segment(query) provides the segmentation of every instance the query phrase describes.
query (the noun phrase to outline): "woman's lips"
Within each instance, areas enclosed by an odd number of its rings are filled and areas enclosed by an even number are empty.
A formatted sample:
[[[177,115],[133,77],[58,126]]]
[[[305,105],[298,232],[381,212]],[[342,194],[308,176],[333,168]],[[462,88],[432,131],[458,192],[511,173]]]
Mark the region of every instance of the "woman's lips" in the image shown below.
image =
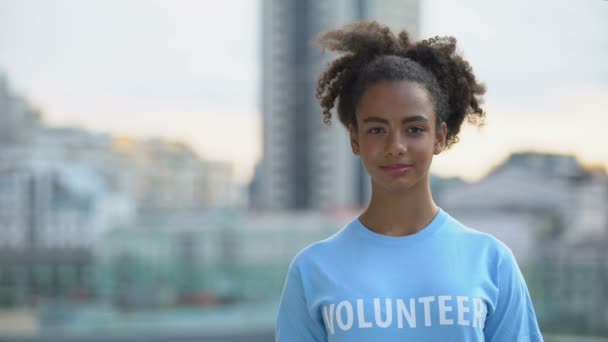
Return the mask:
[[[391,165],[387,165],[379,166],[382,170],[390,175],[397,176],[405,173],[410,170],[413,166],[412,164],[389,164]]]

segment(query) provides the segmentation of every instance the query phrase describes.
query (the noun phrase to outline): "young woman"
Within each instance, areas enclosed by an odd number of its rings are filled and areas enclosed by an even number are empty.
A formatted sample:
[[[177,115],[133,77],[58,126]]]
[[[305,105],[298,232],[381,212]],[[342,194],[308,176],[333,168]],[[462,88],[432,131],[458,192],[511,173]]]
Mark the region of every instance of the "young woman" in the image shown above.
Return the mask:
[[[322,46],[345,54],[325,70],[318,82],[317,95],[320,100],[326,124],[330,122],[332,108],[336,101],[339,120],[348,129],[353,153],[360,157],[371,178],[372,186],[371,200],[364,212],[331,237],[305,248],[294,259],[289,269],[280,304],[276,334],[277,341],[442,341],[542,341],[527,287],[513,255],[508,247],[493,237],[465,226],[434,204],[429,187],[429,170],[433,157],[457,142],[459,130],[464,119],[478,123],[486,116],[479,103],[486,89],[476,79],[469,64],[456,51],[456,40],[452,37],[439,37],[412,43],[404,30],[396,36],[387,28],[375,22],[358,22],[324,34],[318,39]]]

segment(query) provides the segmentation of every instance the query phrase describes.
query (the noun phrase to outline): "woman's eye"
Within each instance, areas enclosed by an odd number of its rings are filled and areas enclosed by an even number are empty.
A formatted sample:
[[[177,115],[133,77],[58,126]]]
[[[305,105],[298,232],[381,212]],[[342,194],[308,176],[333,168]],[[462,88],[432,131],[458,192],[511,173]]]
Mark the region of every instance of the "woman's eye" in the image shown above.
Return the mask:
[[[373,135],[381,134],[385,131],[381,128],[372,128],[368,130],[368,134],[369,133]]]
[[[423,128],[419,127],[412,127],[408,129],[408,132],[411,133],[417,134],[423,132],[424,130]]]

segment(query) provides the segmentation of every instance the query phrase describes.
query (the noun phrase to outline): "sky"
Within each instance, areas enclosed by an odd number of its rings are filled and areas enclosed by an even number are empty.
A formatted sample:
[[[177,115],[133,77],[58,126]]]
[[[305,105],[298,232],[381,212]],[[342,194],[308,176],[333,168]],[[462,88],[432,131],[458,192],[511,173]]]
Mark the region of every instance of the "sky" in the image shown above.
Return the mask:
[[[0,0],[0,72],[8,77],[12,89],[42,111],[46,122],[52,125],[80,126],[94,131],[139,137],[158,136],[189,143],[203,158],[233,162],[238,180],[245,182],[251,177],[254,165],[261,157],[262,143],[260,97],[260,0],[193,1],[147,0]],[[479,178],[514,151],[530,150],[574,154],[584,163],[608,166],[608,148],[603,140],[608,119],[608,0],[549,0],[494,2],[479,0],[425,0],[422,6],[422,36],[451,35],[458,39],[460,50],[473,67],[477,78],[486,83],[488,90],[485,97],[486,125],[480,129],[465,125],[458,144],[435,159],[432,172],[445,176],[457,176],[472,180]]]

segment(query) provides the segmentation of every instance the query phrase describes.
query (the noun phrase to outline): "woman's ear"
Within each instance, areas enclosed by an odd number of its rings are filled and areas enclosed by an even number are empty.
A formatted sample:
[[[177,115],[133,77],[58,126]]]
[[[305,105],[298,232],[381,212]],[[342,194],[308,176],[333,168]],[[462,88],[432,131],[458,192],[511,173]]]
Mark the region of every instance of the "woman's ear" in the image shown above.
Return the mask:
[[[356,125],[352,124],[349,126],[349,130],[350,142],[352,150],[355,155],[359,155],[360,151],[360,147],[357,134],[357,130]]]
[[[441,122],[439,126],[436,131],[436,141],[434,150],[434,154],[439,154],[445,148],[447,140],[447,125],[445,122]]]

